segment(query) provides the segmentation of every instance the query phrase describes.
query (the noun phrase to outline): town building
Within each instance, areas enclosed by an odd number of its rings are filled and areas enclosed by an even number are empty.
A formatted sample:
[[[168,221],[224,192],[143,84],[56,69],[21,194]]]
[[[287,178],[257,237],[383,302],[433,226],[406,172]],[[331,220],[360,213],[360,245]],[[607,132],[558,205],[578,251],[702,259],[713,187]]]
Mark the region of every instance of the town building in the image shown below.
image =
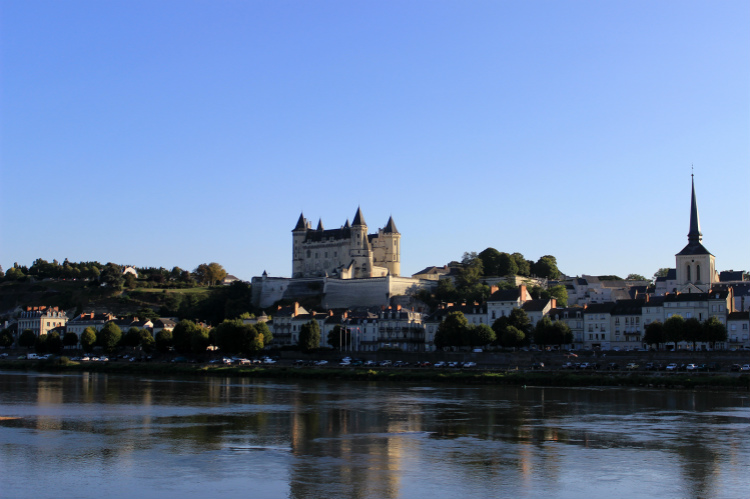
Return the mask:
[[[18,321],[18,329],[19,335],[28,329],[34,332],[35,336],[45,336],[47,333],[60,326],[67,326],[68,318],[65,312],[57,307],[37,306],[27,308],[19,314]]]

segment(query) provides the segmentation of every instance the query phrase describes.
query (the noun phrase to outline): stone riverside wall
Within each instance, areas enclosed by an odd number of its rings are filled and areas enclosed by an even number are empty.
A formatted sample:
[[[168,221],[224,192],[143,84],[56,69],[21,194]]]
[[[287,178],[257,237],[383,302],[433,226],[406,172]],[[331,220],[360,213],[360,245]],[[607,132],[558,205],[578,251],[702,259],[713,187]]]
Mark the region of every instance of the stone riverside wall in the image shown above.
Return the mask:
[[[269,307],[281,299],[292,300],[318,296],[322,296],[322,305],[324,309],[390,305],[391,297],[407,295],[421,288],[433,288],[438,282],[411,278],[386,276],[375,278],[359,279],[305,278],[296,279],[268,277],[253,277],[252,282],[252,293],[253,305],[263,308]]]

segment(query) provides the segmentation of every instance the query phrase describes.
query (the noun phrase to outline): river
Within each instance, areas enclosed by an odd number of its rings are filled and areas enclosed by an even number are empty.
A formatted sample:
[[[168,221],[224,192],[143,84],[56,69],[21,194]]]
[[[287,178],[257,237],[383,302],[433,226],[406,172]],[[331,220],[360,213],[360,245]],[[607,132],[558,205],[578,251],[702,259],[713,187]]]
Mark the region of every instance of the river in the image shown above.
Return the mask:
[[[0,371],[0,498],[35,498],[268,498],[313,499],[326,498],[601,498],[741,498],[750,496],[750,394],[742,392],[680,391],[608,388],[469,387],[305,381],[264,381],[236,378],[156,378],[83,373],[62,375]]]

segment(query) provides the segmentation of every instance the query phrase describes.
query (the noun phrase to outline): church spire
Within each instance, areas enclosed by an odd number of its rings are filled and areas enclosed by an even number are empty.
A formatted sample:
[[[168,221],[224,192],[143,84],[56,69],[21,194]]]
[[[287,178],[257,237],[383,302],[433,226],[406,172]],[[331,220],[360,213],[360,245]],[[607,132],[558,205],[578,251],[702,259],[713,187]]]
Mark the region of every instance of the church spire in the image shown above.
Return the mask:
[[[694,175],[691,173],[691,182],[692,188],[691,203],[690,224],[690,228],[688,238],[689,243],[700,243],[702,240],[702,234],[700,230],[700,226],[699,217],[694,184]]]

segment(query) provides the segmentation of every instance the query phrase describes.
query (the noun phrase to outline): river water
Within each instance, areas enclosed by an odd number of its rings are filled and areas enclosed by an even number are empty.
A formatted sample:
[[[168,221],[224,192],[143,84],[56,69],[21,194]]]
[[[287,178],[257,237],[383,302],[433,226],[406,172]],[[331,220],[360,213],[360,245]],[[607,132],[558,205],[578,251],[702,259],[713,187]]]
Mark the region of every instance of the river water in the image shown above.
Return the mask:
[[[616,389],[584,389],[395,385],[337,382],[263,381],[232,378],[178,379],[91,374],[59,374],[0,372],[0,498],[240,498],[542,498],[750,498],[750,397],[749,393]]]

